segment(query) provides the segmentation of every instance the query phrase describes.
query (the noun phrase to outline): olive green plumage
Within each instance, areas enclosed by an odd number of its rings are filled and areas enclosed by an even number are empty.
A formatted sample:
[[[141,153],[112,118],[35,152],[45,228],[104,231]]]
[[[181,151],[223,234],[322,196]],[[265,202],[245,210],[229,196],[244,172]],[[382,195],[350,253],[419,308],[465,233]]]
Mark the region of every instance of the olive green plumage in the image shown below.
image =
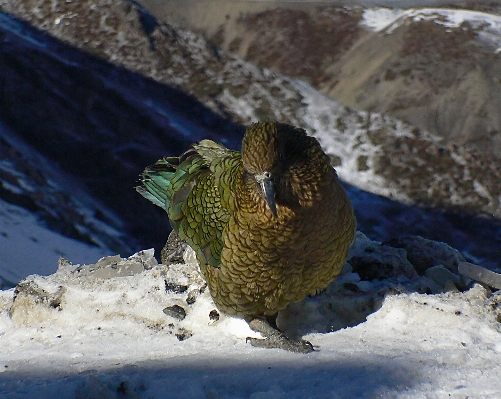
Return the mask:
[[[304,130],[276,122],[255,123],[247,130],[243,140],[241,153],[229,150],[209,140],[204,140],[195,145],[180,157],[163,158],[145,170],[141,177],[143,186],[136,188],[142,195],[167,211],[173,229],[196,251],[202,274],[207,282],[216,305],[224,312],[251,320],[256,317],[274,315],[292,302],[300,301],[309,294],[315,294],[330,284],[341,271],[354,236],[356,224],[352,206],[334,171],[316,139],[307,136]]]

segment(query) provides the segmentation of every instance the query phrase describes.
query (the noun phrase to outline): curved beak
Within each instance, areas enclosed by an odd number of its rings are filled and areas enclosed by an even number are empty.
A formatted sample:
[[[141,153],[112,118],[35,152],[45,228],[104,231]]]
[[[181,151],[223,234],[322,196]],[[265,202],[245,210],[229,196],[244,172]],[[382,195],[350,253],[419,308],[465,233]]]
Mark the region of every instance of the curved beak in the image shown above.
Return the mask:
[[[276,203],[275,199],[276,191],[274,183],[272,177],[268,174],[265,176],[261,175],[256,175],[256,179],[260,185],[264,198],[266,202],[274,217],[278,217]]]

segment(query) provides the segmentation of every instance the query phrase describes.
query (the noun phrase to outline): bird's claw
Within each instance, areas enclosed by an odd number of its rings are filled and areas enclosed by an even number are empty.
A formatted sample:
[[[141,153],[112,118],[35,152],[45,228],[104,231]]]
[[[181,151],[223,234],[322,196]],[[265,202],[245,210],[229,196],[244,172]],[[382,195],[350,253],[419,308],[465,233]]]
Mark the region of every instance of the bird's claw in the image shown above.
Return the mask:
[[[309,341],[303,340],[292,340],[282,333],[269,325],[265,320],[259,319],[254,319],[249,324],[250,328],[254,331],[261,333],[265,337],[264,339],[248,337],[245,341],[255,347],[266,348],[277,348],[296,353],[310,353],[314,351],[313,345]]]
[[[289,339],[284,336],[287,339],[283,340],[278,340],[271,338],[267,338],[263,339],[247,337],[246,342],[251,344],[253,347],[266,348],[276,348],[285,350],[290,352],[299,353],[310,353],[314,351],[313,345],[309,341],[303,340],[294,341]]]

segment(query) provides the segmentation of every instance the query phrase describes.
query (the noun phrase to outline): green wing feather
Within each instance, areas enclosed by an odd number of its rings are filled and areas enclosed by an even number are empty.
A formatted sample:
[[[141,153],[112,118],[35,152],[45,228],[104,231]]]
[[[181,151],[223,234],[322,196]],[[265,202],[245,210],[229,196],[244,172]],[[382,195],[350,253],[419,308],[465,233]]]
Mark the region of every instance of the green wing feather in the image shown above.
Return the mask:
[[[232,193],[231,179],[227,177],[241,170],[241,160],[239,152],[232,151],[210,140],[204,140],[194,146],[179,157],[168,157],[160,159],[153,165],[146,168],[141,176],[142,186],[135,187],[138,192],[156,205],[167,211],[173,229],[196,251],[199,261],[214,267],[219,267],[222,247],[222,233],[229,219]]]

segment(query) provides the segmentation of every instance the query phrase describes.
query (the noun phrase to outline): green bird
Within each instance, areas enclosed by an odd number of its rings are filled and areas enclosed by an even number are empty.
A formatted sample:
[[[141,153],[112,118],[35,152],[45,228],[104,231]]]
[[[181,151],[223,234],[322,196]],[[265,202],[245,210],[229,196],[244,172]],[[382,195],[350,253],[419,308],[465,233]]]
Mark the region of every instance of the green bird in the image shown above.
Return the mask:
[[[166,211],[173,229],[196,253],[201,272],[206,281],[216,306],[225,313],[245,319],[253,329],[262,333],[266,339],[249,339],[252,345],[263,347],[278,347],[297,352],[309,352],[314,349],[307,340],[293,341],[280,332],[276,325],[276,315],[292,302],[297,302],[326,288],[340,273],[355,235],[356,222],[352,205],[338,179],[336,173],[316,139],[307,135],[303,129],[277,122],[264,122],[251,125],[244,135],[241,152],[230,150],[210,140],[202,140],[179,157],[165,157],[145,169],[141,176],[142,185],[136,188],[139,193]]]

